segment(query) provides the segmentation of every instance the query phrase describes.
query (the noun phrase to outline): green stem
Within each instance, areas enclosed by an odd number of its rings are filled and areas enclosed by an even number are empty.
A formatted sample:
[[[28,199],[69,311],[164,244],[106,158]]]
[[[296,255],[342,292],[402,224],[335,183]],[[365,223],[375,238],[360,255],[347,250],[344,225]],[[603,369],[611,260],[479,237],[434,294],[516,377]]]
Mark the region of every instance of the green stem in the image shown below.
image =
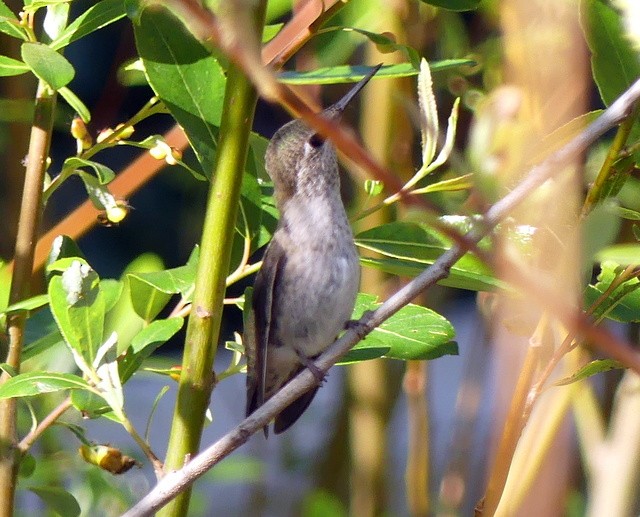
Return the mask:
[[[597,203],[601,201],[605,195],[604,189],[608,185],[610,177],[615,173],[614,165],[627,141],[633,126],[637,119],[639,109],[637,105],[632,113],[619,125],[616,134],[602,166],[595,180],[588,193],[583,205],[581,216],[583,218],[590,213]]]
[[[243,172],[245,165],[248,141],[257,100],[256,90],[237,66],[233,65],[229,68],[216,163],[213,171],[201,241],[201,249],[193,301],[187,329],[181,376],[165,464],[165,473],[182,467],[189,457],[198,451],[206,412],[214,382],[213,366],[218,339],[226,284]],[[187,515],[191,490],[187,490],[162,509],[158,515],[175,517]],[[252,15],[257,32],[263,26],[266,1],[262,0],[254,8]]]
[[[17,303],[29,296],[35,248],[42,204],[42,194],[51,138],[56,95],[47,85],[40,81],[37,92],[25,174],[24,187],[14,255],[14,266],[10,293],[9,304]],[[17,398],[0,400],[0,517],[10,517],[13,513],[13,508],[16,480],[20,457],[17,445],[16,422]],[[23,311],[7,316],[7,327],[9,338],[9,346],[6,362],[17,372],[19,371],[23,345],[25,317]],[[2,373],[0,384],[7,380],[7,375]]]

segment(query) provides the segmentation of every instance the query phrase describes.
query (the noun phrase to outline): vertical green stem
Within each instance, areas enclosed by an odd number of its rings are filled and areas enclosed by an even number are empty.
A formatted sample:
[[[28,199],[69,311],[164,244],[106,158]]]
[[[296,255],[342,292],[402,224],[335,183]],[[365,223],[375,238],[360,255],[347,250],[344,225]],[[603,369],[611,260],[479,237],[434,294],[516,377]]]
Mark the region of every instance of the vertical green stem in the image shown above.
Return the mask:
[[[50,144],[56,95],[48,86],[41,82],[38,87],[29,146],[14,258],[14,267],[11,286],[9,304],[18,302],[29,296],[35,246],[40,218],[43,186]],[[16,422],[16,399],[2,399],[0,403],[0,517],[10,517],[13,513],[13,505],[17,472],[20,458],[17,447]],[[6,361],[15,371],[19,371],[24,337],[24,316],[18,312],[8,316],[7,326],[9,337],[9,348]],[[7,374],[1,374],[0,384],[6,380]]]
[[[228,74],[216,164],[212,177],[201,241],[200,256],[193,302],[187,330],[181,376],[165,465],[165,472],[180,468],[199,448],[205,413],[208,406],[214,382],[213,367],[221,320],[226,278],[228,273],[232,243],[249,136],[253,119],[257,96],[255,89],[243,73],[235,66],[231,65]],[[187,515],[191,491],[186,491],[166,506],[159,514],[165,517]],[[261,30],[264,20],[266,1],[262,0],[253,7],[253,17],[256,32]]]

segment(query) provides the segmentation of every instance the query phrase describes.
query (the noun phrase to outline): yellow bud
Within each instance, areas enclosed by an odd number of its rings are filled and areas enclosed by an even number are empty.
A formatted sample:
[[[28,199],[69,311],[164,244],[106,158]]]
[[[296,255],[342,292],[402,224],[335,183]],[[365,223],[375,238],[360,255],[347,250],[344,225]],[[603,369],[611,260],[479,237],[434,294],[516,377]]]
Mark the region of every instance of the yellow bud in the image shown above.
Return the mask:
[[[167,155],[167,151],[166,147],[168,146],[162,142],[158,142],[153,148],[149,149],[149,153],[150,153],[152,157],[158,160],[164,160]],[[165,145],[160,145],[160,144],[164,144]]]
[[[74,117],[71,123],[70,132],[73,137],[78,140],[84,140],[88,136],[88,132],[85,124],[80,117]]]
[[[117,138],[118,140],[122,139],[126,139],[130,138],[133,133],[134,133],[135,129],[133,126],[125,126],[125,125],[121,123],[116,126],[116,130],[118,130],[122,128],[124,128],[119,134]]]
[[[129,470],[139,463],[133,458],[125,455],[118,449],[105,445],[93,445],[95,446],[82,445],[79,449],[79,453],[85,461],[113,474],[120,474]]]
[[[114,130],[111,128],[107,128],[100,131],[96,139],[97,143],[101,143],[104,141],[113,134]]]

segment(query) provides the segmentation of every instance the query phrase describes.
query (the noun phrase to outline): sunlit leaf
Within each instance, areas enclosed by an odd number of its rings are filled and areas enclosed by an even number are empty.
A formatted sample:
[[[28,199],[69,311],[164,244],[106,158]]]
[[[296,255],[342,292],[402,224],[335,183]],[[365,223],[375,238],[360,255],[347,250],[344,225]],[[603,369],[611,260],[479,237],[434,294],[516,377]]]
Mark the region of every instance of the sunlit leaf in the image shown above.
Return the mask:
[[[72,42],[77,40],[124,17],[126,14],[124,0],[101,0],[93,5],[69,24],[55,40],[50,45],[51,48],[58,50]]]
[[[47,83],[53,90],[57,90],[67,85],[73,79],[75,72],[73,67],[66,58],[46,45],[39,43],[26,42],[21,45],[21,55],[23,60],[37,77]]]
[[[62,275],[52,277],[49,283],[50,308],[58,326],[67,344],[78,354],[83,357],[88,365],[92,364],[97,352],[103,341],[103,331],[105,311],[105,299],[100,290],[98,275],[87,265],[82,263],[78,260],[74,260],[69,268],[64,271]]]
[[[428,226],[415,223],[395,222],[376,227],[358,234],[355,239],[356,245],[361,248],[381,254],[384,257],[361,257],[362,264],[380,269],[389,273],[412,277],[418,275],[452,246],[448,241]],[[439,283],[443,285],[465,289],[482,291],[505,286],[496,278],[488,267],[476,257],[467,253],[451,268],[450,275]]]
[[[594,312],[592,317],[599,319],[605,316],[610,319],[622,322],[640,322],[640,281],[635,277],[623,283],[616,289],[608,294]],[[615,262],[607,260],[602,262],[597,284],[588,286],[585,292],[586,306],[589,307],[605,293],[609,291],[612,282],[617,279],[624,268]]]
[[[420,306],[410,304],[404,307],[372,332],[341,360],[342,364],[366,358],[366,353],[371,352],[372,357],[376,357],[378,353],[384,351],[381,355],[385,357],[404,360],[425,359],[434,359],[443,355],[457,355],[457,345],[453,340],[455,336],[455,330],[448,320],[430,309]],[[359,319],[365,311],[375,310],[380,304],[376,302],[376,296],[359,293],[352,319]]]
[[[10,8],[6,4],[3,0],[0,0],[0,32],[7,34],[10,36],[27,41],[28,37],[24,29],[18,25],[18,19]]]
[[[554,385],[558,386],[562,386],[571,384],[590,377],[599,373],[609,371],[615,369],[625,369],[626,367],[618,361],[610,359],[606,359],[604,360],[596,360],[590,362],[581,368],[575,373],[570,376],[555,382]]]
[[[370,72],[370,67],[359,65],[346,65],[318,69],[303,72],[289,71],[281,72],[277,78],[282,82],[292,84],[333,84],[357,82]],[[419,69],[409,62],[392,65],[383,65],[373,79],[385,77],[390,78],[413,76],[418,75]],[[466,59],[452,59],[430,63],[430,69],[432,73],[454,68],[475,65],[474,61]]]
[[[24,74],[30,70],[29,66],[22,62],[18,60],[5,56],[0,56],[0,76],[12,76]]]
[[[58,92],[85,123],[89,123],[91,119],[91,116],[89,111],[85,104],[75,95],[75,93],[65,86],[59,89]]]
[[[0,386],[0,398],[24,397],[70,389],[78,389],[91,390],[90,385],[83,379],[77,375],[43,372],[27,372],[8,379]]]
[[[178,20],[166,11],[155,6],[154,8],[144,9],[134,27],[137,49],[143,61],[146,75],[152,88],[185,131],[205,174],[210,174],[213,169],[214,159],[223,102],[226,79],[223,69],[212,53],[190,34]]]

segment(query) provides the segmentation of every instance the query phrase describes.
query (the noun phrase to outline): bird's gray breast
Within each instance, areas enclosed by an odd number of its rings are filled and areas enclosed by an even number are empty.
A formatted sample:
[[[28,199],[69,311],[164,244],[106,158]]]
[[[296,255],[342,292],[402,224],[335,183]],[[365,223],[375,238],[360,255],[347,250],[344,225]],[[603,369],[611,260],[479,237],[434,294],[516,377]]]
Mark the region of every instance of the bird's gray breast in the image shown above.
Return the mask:
[[[274,306],[276,310],[274,345],[292,348],[312,358],[327,348],[343,329],[346,321],[350,319],[359,285],[359,263],[357,253],[351,239],[337,239],[342,242],[330,241],[320,243],[316,240],[312,246],[297,246],[295,252],[288,253],[285,266],[279,279]]]

